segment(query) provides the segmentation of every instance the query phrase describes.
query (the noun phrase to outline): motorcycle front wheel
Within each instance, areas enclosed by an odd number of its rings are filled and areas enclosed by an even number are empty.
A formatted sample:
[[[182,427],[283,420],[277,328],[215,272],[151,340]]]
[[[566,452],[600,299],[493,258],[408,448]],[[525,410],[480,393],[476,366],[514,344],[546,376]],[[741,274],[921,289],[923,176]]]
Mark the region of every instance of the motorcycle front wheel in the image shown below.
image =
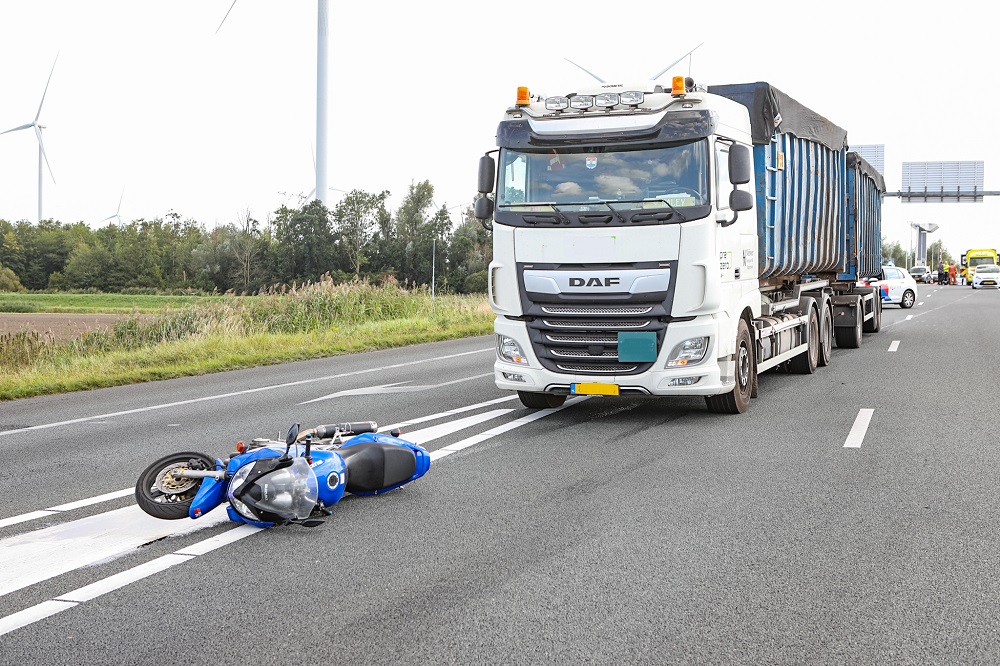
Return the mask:
[[[191,505],[202,480],[176,477],[172,474],[182,469],[212,470],[216,462],[207,455],[196,452],[178,452],[157,460],[147,467],[139,477],[135,490],[136,501],[144,512],[159,519],[174,520],[187,517]]]

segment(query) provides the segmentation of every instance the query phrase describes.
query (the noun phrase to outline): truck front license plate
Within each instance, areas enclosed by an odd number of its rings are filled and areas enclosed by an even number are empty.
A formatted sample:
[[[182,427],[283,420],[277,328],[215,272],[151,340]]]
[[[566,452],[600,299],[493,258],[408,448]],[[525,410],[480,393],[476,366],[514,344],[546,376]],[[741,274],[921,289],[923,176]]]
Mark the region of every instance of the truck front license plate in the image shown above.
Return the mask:
[[[619,388],[617,384],[594,383],[576,383],[571,385],[571,393],[575,395],[619,395]]]

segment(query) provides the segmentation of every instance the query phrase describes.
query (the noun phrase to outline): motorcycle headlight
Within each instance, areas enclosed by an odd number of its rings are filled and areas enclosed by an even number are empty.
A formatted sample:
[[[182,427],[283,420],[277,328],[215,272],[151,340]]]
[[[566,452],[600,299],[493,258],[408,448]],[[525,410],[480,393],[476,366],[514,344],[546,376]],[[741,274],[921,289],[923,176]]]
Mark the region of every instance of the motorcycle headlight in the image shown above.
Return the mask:
[[[528,361],[524,356],[521,349],[516,341],[506,336],[497,335],[497,354],[500,359],[511,363],[527,365]]]
[[[708,350],[710,337],[697,337],[685,340],[676,345],[668,358],[666,365],[667,368],[682,367],[699,363],[703,360]]]

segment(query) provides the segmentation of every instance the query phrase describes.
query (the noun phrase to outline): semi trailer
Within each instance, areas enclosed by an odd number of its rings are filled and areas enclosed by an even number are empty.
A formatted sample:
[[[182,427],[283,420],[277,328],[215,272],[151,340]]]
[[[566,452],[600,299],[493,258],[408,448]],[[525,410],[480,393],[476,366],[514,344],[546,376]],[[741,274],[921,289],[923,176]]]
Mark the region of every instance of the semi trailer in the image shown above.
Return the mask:
[[[881,270],[881,197],[886,188],[881,175],[848,147],[847,132],[766,82],[700,87],[689,78],[675,76],[669,89],[656,83],[606,84],[546,98],[519,87],[515,103],[502,114],[493,148],[480,159],[476,217],[493,228],[493,258],[488,271],[489,302],[495,314],[497,387],[515,391],[527,408],[557,408],[571,395],[628,396],[702,396],[713,413],[743,413],[757,394],[757,374],[776,368],[807,375],[832,362],[833,347],[857,348],[865,332],[877,332],[881,325],[881,301],[874,289],[857,284]]]

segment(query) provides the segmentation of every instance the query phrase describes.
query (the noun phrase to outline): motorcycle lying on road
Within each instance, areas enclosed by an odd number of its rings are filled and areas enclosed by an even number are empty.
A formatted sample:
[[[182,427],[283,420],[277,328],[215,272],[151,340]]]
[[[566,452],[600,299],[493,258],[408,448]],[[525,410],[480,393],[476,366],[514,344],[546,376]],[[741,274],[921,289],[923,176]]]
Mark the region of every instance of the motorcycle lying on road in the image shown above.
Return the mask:
[[[226,501],[229,520],[264,527],[292,524],[315,528],[345,494],[375,495],[400,487],[424,475],[430,468],[430,456],[423,447],[399,438],[397,430],[388,435],[377,433],[377,424],[373,422],[322,425],[302,431],[297,423],[288,430],[285,443],[263,438],[254,439],[249,446],[238,441],[235,452],[225,459],[213,459],[199,452],[179,452],[154,461],[140,474],[135,491],[136,502],[145,513],[160,519],[199,518]]]

